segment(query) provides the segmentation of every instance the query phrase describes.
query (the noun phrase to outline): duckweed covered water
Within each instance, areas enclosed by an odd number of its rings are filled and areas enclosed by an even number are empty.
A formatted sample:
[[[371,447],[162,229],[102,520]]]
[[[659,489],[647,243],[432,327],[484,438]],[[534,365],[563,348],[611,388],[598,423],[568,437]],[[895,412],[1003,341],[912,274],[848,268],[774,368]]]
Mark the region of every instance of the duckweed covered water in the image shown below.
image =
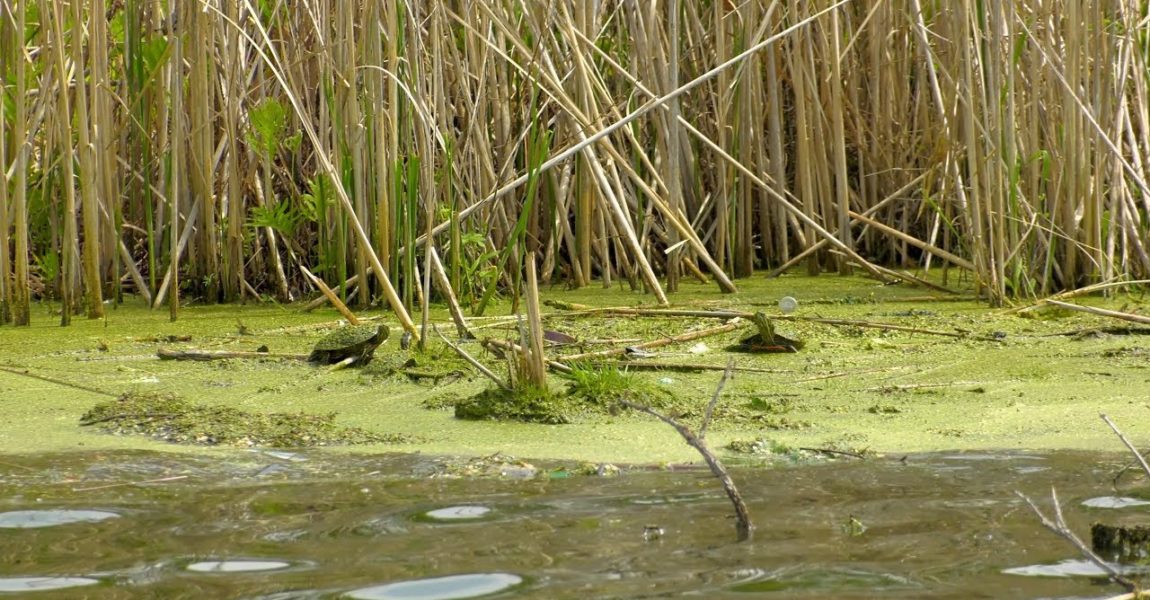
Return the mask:
[[[713,286],[687,282],[673,298],[675,309],[762,312],[777,318],[778,333],[804,342],[802,351],[782,354],[733,354],[723,350],[754,332],[751,322],[710,337],[651,349],[653,357],[635,353],[619,367],[651,403],[696,424],[719,379],[718,371],[650,370],[657,365],[693,364],[720,371],[732,356],[739,371],[726,387],[709,434],[713,447],[797,447],[894,452],[995,449],[1036,450],[1117,448],[1111,432],[1096,418],[1103,411],[1125,426],[1145,419],[1145,392],[1150,376],[1150,327],[1127,327],[1113,319],[1049,308],[1020,313],[992,310],[966,296],[951,296],[902,285],[881,285],[864,277],[789,277],[742,280],[738,294],[720,294]],[[378,442],[352,446],[340,451],[371,453],[395,451],[482,456],[504,451],[525,456],[605,462],[693,461],[698,457],[666,426],[651,417],[578,401],[550,425],[456,419],[454,407],[493,385],[435,339],[427,352],[400,349],[397,339],[387,340],[367,367],[331,372],[299,361],[340,319],[333,309],[306,313],[291,305],[190,306],[176,323],[129,300],[101,321],[78,320],[61,329],[45,304],[29,328],[0,327],[0,447],[9,452],[134,449],[203,452],[192,445],[206,439],[234,445],[284,446],[292,439],[313,440],[316,427],[364,433],[344,441]],[[577,341],[549,349],[549,358],[630,346],[718,326],[722,319],[575,313],[553,301],[544,326]],[[173,434],[104,422],[88,429],[77,426],[84,413],[125,394],[181,397],[203,413],[258,423],[262,417],[276,427],[267,435],[241,429]],[[587,307],[643,306],[649,297],[615,288],[549,293],[549,297]],[[470,323],[479,337],[519,340],[506,301]],[[158,360],[157,350],[244,351],[260,358],[201,361]],[[1074,298],[1076,302],[1135,312],[1148,310],[1145,297],[1122,291],[1114,299]],[[498,373],[507,372],[507,363],[484,351],[476,340],[462,346]],[[843,319],[901,328],[896,330],[793,320],[811,318]],[[789,295],[798,302],[794,312],[784,316],[778,302]],[[389,322],[390,315],[368,312],[361,316]],[[447,312],[438,308],[431,318],[446,324]],[[556,376],[553,388],[571,385]],[[120,435],[98,433],[101,424]]]
[[[795,468],[736,468],[732,470],[758,527],[752,542],[736,544],[729,504],[708,472],[692,467],[624,468],[605,478],[588,468],[538,463],[531,477],[505,477],[492,470],[460,477],[455,460],[412,455],[353,455],[223,451],[205,456],[134,452],[9,456],[0,463],[0,507],[8,514],[30,511],[108,511],[119,518],[61,522],[50,527],[8,529],[0,539],[0,596],[56,599],[82,596],[93,600],[147,598],[327,599],[340,598],[468,598],[499,591],[499,598],[619,598],[692,596],[710,598],[1054,598],[1103,596],[1118,589],[1100,586],[1097,572],[1083,565],[1072,549],[1042,528],[1013,491],[1021,490],[1046,507],[1050,486],[1056,486],[1070,524],[1084,535],[1091,520],[1139,517],[1145,506],[1095,508],[1127,457],[1081,453],[919,455],[821,463]],[[1123,498],[1138,498],[1145,489],[1120,485]]]

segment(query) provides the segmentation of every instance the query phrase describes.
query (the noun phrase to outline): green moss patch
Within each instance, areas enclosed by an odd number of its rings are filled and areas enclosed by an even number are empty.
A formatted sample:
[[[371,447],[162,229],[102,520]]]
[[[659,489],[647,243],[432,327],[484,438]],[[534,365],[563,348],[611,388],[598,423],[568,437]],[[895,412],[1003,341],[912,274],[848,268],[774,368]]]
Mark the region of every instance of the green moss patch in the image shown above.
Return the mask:
[[[142,435],[173,443],[205,445],[292,447],[292,448],[349,444],[394,443],[410,441],[407,436],[376,434],[360,428],[339,426],[335,422],[335,414],[281,413],[258,414],[226,406],[209,406],[192,404],[174,394],[128,392],[111,401],[99,403],[81,417],[80,423],[116,435]]]
[[[518,388],[510,391],[499,388],[486,389],[472,397],[462,400],[455,404],[455,417],[467,420],[495,420],[506,421],[510,420],[546,424],[563,424],[571,422],[572,404],[562,397],[555,394],[550,389],[523,385]]]

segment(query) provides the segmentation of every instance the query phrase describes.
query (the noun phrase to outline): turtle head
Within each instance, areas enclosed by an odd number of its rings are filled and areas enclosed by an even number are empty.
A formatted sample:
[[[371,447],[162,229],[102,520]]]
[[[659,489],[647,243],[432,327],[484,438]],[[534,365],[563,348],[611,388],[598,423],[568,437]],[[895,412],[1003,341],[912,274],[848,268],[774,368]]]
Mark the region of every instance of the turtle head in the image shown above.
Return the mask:
[[[765,313],[760,311],[755,313],[753,320],[759,331],[759,334],[764,343],[773,343],[774,337],[774,329],[773,322],[769,319]]]
[[[381,343],[389,338],[389,330],[388,326],[384,324],[380,324],[377,329],[376,339]]]

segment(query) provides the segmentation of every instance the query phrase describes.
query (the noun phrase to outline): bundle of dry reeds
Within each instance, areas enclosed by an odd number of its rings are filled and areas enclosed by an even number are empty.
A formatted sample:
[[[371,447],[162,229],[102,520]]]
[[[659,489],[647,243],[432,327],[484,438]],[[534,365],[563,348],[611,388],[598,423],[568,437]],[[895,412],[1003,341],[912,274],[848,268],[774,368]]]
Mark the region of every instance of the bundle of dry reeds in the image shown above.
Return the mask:
[[[582,286],[624,280],[664,301],[682,277],[711,278],[726,291],[756,270],[805,262],[811,272],[886,264],[967,268],[993,303],[1128,276],[1150,276],[1147,247],[1150,147],[1150,22],[1145,4],[1119,0],[983,2],[683,1],[297,1],[7,0],[0,9],[0,46],[3,116],[0,122],[0,320],[27,324],[33,296],[62,299],[65,324],[73,310],[99,317],[104,300],[131,291],[156,307],[169,301],[174,318],[179,295],[222,301],[265,295],[287,300],[312,290],[298,267],[307,267],[355,303],[383,297],[403,319],[419,298],[449,286],[464,303],[480,310],[497,290],[520,287],[525,255],[539,253],[539,279]]]

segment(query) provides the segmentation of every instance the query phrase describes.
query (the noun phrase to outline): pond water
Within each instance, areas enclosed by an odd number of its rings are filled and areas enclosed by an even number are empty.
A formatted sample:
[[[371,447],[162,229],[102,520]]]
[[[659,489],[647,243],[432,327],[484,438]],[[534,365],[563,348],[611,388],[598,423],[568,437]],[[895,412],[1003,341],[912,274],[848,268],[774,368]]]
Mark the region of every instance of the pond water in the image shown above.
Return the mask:
[[[1108,584],[1067,545],[1043,529],[1014,491],[1020,489],[1048,508],[1050,486],[1056,486],[1070,524],[1085,537],[1091,520],[1134,519],[1142,512],[1137,484],[1111,485],[1125,457],[1082,453],[916,455],[787,467],[731,469],[758,526],[753,541],[737,544],[729,503],[710,474],[695,467],[600,469],[611,476],[583,475],[551,465],[518,465],[512,476],[454,477],[451,460],[417,455],[346,456],[330,453],[223,452],[206,456],[117,452],[3,457],[0,461],[0,572],[0,597],[117,599],[122,598],[373,599],[702,597],[709,598],[1102,598],[1122,591]]]

